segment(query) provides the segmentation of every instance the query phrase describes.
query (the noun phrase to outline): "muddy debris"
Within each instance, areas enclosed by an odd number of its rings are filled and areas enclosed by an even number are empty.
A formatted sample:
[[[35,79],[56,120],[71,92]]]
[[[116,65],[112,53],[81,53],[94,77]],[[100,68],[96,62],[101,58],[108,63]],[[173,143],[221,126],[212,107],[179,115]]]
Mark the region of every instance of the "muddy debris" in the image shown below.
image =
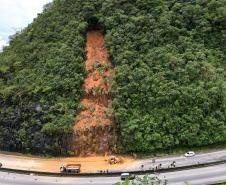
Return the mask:
[[[84,156],[91,156],[97,154],[110,154],[110,144],[112,141],[113,126],[112,121],[112,116],[108,108],[111,106],[111,94],[110,96],[111,86],[110,81],[112,70],[112,65],[108,58],[108,54],[107,50],[104,46],[104,38],[103,34],[99,31],[89,31],[87,34],[86,53],[87,57],[86,58],[85,65],[87,76],[84,82],[83,86],[85,91],[80,103],[82,107],[77,117],[76,122],[74,127],[75,135],[75,145],[74,150],[77,155]]]

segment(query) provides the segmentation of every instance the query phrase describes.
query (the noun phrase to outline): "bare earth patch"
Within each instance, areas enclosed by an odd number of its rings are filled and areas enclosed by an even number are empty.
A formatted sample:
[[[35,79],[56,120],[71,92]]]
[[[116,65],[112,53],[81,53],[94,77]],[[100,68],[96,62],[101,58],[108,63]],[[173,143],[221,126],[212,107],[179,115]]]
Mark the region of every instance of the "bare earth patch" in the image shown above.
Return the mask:
[[[111,143],[114,143],[112,138],[113,132],[112,115],[108,108],[111,106],[111,98],[110,94],[111,86],[110,79],[112,72],[112,66],[108,58],[108,54],[107,50],[104,46],[104,38],[103,34],[99,31],[90,31],[87,33],[86,50],[86,55],[85,68],[87,75],[83,85],[84,93],[80,103],[80,109],[77,117],[75,123],[74,129],[75,133],[74,150],[77,155],[84,156],[93,156],[97,154],[109,154],[111,150]]]
[[[3,167],[14,169],[31,170],[43,171],[52,172],[59,172],[59,168],[61,164],[72,163],[77,163],[81,164],[81,171],[82,173],[91,172],[96,172],[100,170],[120,169],[124,168],[130,164],[131,164],[135,161],[132,158],[128,157],[122,157],[124,162],[121,164],[110,165],[107,161],[108,157],[99,156],[93,157],[76,157],[60,158],[48,159],[29,157],[18,156],[12,155],[0,154],[0,161],[3,165]]]

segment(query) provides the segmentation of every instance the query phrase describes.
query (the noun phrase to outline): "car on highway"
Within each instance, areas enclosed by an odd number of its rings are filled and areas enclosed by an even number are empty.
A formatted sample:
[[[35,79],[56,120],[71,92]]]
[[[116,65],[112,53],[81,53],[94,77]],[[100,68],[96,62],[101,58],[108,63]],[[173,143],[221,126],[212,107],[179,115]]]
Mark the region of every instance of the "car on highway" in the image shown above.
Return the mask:
[[[195,152],[193,151],[189,151],[183,155],[186,157],[190,157],[195,156]]]
[[[135,179],[135,175],[134,174],[126,173],[122,173],[121,176],[121,180],[126,180],[127,179],[131,180]]]

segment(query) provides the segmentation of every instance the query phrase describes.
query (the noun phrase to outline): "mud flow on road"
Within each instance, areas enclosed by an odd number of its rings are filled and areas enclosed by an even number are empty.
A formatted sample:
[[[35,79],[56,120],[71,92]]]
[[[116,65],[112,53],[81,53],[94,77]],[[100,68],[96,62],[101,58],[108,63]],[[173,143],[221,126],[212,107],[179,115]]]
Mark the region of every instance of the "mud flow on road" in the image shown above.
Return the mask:
[[[50,172],[59,172],[59,169],[62,164],[68,164],[72,163],[81,164],[81,172],[84,173],[96,172],[102,170],[106,170],[106,169],[110,170],[117,169],[123,169],[130,164],[132,164],[134,160],[131,157],[127,156],[120,156],[123,160],[123,164],[110,165],[107,161],[108,157],[103,156],[85,157],[76,157],[56,158],[52,158],[48,159],[44,158],[34,157],[19,156],[13,153],[11,155],[9,154],[2,154],[0,151],[0,161],[3,165],[4,168],[14,169],[39,171]]]
[[[113,125],[112,124],[112,115],[109,109],[111,103],[111,99],[110,92],[111,88],[110,79],[112,71],[112,65],[108,58],[108,54],[107,50],[104,46],[104,38],[103,34],[99,31],[90,31],[87,33],[86,50],[86,56],[85,67],[87,75],[83,85],[84,91],[83,97],[80,103],[80,109],[76,121],[74,128],[75,132],[75,151],[77,155],[83,156],[87,156],[97,154],[106,154],[110,152],[110,148],[109,143],[111,142],[112,136]]]

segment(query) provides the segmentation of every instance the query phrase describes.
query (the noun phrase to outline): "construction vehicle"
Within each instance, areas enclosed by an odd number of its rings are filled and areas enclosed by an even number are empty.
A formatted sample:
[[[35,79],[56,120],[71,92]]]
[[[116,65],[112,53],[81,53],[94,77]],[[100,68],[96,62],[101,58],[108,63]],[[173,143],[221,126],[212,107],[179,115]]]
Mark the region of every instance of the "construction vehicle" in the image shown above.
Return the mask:
[[[115,156],[111,156],[108,158],[108,162],[110,165],[123,163],[123,160],[122,159]]]
[[[65,164],[61,165],[60,170],[61,173],[74,174],[80,173],[81,165],[82,164],[68,164],[64,165]]]

